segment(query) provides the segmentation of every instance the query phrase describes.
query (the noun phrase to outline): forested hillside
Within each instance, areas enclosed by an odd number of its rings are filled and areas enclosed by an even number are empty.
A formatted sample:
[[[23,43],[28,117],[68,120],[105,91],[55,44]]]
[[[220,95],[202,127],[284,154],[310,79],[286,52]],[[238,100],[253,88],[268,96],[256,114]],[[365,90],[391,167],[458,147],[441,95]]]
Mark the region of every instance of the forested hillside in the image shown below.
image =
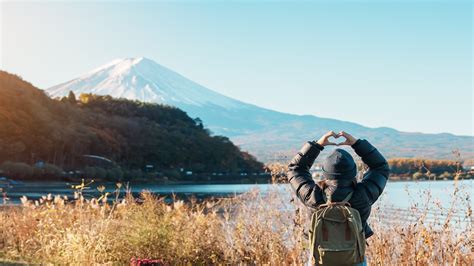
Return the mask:
[[[173,107],[88,94],[77,97],[72,94],[60,100],[52,100],[42,91],[15,75],[0,70],[0,164],[5,161],[24,162],[31,165],[39,161],[53,164],[64,169],[78,167],[82,155],[96,155],[106,157],[126,169],[143,169],[148,164],[161,171],[184,168],[196,172],[252,172],[261,171],[263,165],[248,153],[240,151],[228,138],[220,136],[211,136],[199,119],[192,119],[185,112]]]

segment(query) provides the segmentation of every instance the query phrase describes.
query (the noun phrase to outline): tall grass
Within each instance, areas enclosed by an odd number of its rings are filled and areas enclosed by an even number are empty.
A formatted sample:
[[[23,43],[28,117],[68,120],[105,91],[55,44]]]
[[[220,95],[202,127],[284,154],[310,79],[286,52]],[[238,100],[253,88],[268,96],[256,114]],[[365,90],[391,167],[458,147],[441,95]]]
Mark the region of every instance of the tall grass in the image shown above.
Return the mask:
[[[216,264],[225,262],[232,264],[304,264],[307,258],[307,240],[308,210],[292,197],[289,189],[276,186],[265,192],[256,190],[232,198],[185,202],[177,200],[167,204],[163,198],[144,191],[139,198],[135,198],[119,185],[115,194],[104,194],[99,198],[86,199],[82,195],[79,187],[74,199],[48,195],[36,202],[23,198],[22,207],[3,207],[0,212],[0,260],[31,263],[75,264],[129,263],[132,258],[162,259],[167,264],[185,263]],[[376,234],[369,239],[368,256],[370,264],[393,265],[472,265],[474,261],[472,255],[472,213],[470,196],[471,188],[456,185],[452,195],[453,204],[447,208],[434,201],[428,191],[408,210],[400,210],[381,204],[374,207],[370,223]],[[434,210],[441,215],[430,215]],[[104,191],[103,187],[99,187],[99,191]]]

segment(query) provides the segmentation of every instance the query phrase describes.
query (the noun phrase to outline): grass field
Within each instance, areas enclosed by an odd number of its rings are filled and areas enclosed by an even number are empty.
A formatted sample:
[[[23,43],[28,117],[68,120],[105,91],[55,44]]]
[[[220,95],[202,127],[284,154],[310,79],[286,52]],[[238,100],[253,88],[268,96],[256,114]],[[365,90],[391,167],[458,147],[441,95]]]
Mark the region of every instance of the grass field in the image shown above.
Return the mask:
[[[80,264],[129,263],[132,258],[160,259],[171,264],[188,262],[210,264],[222,262],[252,264],[303,264],[307,258],[307,246],[306,231],[309,217],[306,208],[294,199],[289,202],[276,188],[264,194],[257,190],[231,198],[188,202],[177,201],[171,204],[165,203],[164,199],[145,192],[138,198],[133,198],[119,183],[115,194],[104,194],[100,198],[84,199],[79,185],[74,200],[61,197],[46,196],[35,202],[24,198],[22,207],[2,207],[0,213],[0,261],[33,263]],[[374,206],[370,222],[376,234],[368,240],[367,256],[371,265],[473,265],[472,240],[473,236],[472,223],[471,188],[455,184],[452,207],[444,208],[431,198],[429,191],[419,196],[419,200],[409,209],[402,210],[386,207],[381,204]]]

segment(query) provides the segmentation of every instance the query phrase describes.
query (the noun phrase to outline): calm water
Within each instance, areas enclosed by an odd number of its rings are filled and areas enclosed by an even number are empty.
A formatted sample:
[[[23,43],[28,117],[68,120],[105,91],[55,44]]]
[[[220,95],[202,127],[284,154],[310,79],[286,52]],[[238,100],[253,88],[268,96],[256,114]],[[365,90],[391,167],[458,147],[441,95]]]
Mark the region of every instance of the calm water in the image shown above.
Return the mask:
[[[399,208],[406,208],[417,202],[421,203],[427,200],[426,194],[430,193],[431,203],[437,202],[446,208],[451,205],[452,196],[455,186],[455,181],[425,181],[421,182],[389,182],[381,199],[381,204],[388,205]],[[273,185],[263,184],[256,185],[252,184],[184,184],[162,185],[142,183],[130,183],[130,187],[133,193],[137,194],[143,190],[147,190],[162,195],[169,195],[174,194],[182,198],[194,196],[198,198],[230,196],[246,192],[253,189],[258,189],[264,193],[270,189]],[[27,182],[21,186],[16,186],[7,190],[7,194],[10,199],[10,203],[18,204],[21,196],[25,195],[30,199],[35,199],[40,197],[49,193],[53,195],[66,195],[71,198],[74,192],[71,188],[72,183],[60,182]],[[109,193],[115,189],[115,183],[94,183],[83,192],[87,196],[97,196],[99,193],[96,188],[100,185],[104,185]],[[471,202],[473,180],[465,180],[457,183],[457,187],[462,189],[458,195],[471,195]],[[284,194],[290,196],[291,191],[288,184],[278,185],[278,189]]]

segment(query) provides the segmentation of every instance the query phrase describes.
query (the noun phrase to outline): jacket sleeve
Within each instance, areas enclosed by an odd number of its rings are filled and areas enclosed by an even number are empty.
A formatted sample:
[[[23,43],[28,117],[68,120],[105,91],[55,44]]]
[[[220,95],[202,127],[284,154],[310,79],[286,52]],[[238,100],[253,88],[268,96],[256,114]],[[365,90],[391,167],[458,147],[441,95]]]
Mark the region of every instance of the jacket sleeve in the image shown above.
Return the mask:
[[[390,171],[389,166],[386,160],[379,151],[366,140],[360,139],[352,146],[357,155],[359,155],[364,163],[370,168],[364,175],[363,179],[360,184],[364,188],[371,205],[375,202],[382,193],[386,185]]]
[[[324,147],[314,142],[306,142],[298,153],[291,161],[288,167],[287,177],[292,188],[295,192],[298,198],[308,207],[314,208],[318,205],[323,203],[324,201],[321,188],[314,182],[309,171],[315,160]]]

